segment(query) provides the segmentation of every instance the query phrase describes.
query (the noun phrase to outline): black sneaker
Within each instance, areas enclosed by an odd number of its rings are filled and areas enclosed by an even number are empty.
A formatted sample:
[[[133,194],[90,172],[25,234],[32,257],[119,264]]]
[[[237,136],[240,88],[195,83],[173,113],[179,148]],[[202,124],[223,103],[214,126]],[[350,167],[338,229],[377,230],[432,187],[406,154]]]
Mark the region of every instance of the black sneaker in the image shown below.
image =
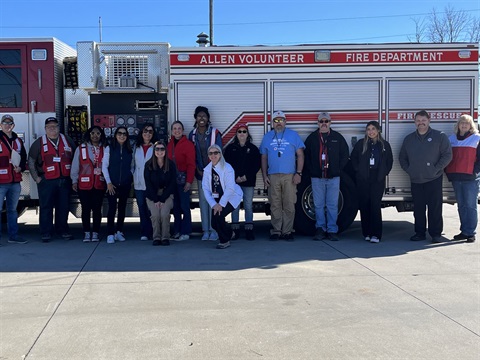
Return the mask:
[[[28,242],[29,241],[22,239],[24,238],[18,237],[14,238],[12,238],[8,240],[8,243],[19,244],[27,244]]]
[[[294,238],[293,233],[285,233],[287,234],[282,234],[281,237],[283,239],[290,242],[294,241]]]
[[[409,240],[414,241],[421,241],[426,240],[426,236],[418,233],[417,233],[409,238],[411,239]]]
[[[73,239],[73,237],[70,233],[64,232],[66,233],[62,233],[61,237],[65,240],[69,240]]]
[[[328,239],[331,241],[339,241],[338,235],[335,233],[328,233]]]
[[[216,249],[225,249],[231,246],[230,242],[228,241],[224,243],[221,243],[217,244]]]
[[[272,234],[271,234],[269,238],[270,241],[276,241],[280,239],[280,235],[276,233]]]
[[[432,243],[442,243],[444,239],[440,236],[432,236]]]
[[[162,242],[160,241],[162,240],[157,239],[155,240],[153,240],[152,245],[155,246],[160,246]]]
[[[247,229],[249,230],[245,230],[245,234],[246,240],[255,240],[255,236],[253,230],[251,229]]]
[[[466,235],[461,232],[461,233],[458,234],[453,237],[454,240],[465,240],[469,238],[470,237]]]
[[[324,240],[326,236],[325,231],[321,228],[317,228],[315,234],[313,238],[313,240],[317,241]]]
[[[476,239],[475,235],[473,235],[469,237],[466,239],[467,244],[468,243],[472,243],[476,241]]]
[[[46,243],[50,242],[51,238],[51,235],[49,234],[43,234],[41,237],[42,242]]]
[[[161,241],[161,245],[164,246],[168,246],[170,245],[170,241],[167,239],[162,239]]]

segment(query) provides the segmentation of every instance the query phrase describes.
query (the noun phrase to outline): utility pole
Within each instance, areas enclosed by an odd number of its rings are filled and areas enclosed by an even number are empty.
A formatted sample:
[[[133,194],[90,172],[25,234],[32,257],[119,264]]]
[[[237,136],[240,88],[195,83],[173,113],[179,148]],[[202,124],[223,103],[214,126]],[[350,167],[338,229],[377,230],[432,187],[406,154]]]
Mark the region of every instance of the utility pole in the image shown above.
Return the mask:
[[[99,40],[101,44],[102,41],[102,20],[100,15],[99,20]]]
[[[213,46],[214,44],[213,31],[213,0],[209,0],[209,28],[210,46]]]

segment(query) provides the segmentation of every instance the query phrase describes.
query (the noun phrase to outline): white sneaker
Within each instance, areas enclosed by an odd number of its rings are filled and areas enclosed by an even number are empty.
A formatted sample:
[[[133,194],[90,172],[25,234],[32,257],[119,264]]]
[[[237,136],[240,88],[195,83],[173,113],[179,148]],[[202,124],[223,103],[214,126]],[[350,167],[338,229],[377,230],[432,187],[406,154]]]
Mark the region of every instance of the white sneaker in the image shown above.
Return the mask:
[[[107,239],[107,243],[110,244],[116,243],[115,242],[115,236],[113,235],[108,235]]]
[[[146,236],[141,236],[140,240],[143,241],[148,241],[148,237]]]
[[[372,236],[371,240],[369,241],[372,243],[378,243],[380,242],[380,238],[379,240],[376,236]]]
[[[126,240],[123,233],[119,231],[117,231],[115,235],[115,240],[118,241],[122,242]]]
[[[85,232],[85,236],[84,237],[83,242],[89,242],[91,241],[90,232]]]
[[[219,237],[216,231],[211,231],[213,232],[210,232],[209,240],[211,241],[215,241],[219,240]]]
[[[97,232],[93,232],[92,234],[92,238],[91,241],[94,242],[98,242],[99,240],[99,234]]]
[[[366,241],[370,242],[371,240],[372,239],[368,236],[366,236],[365,238],[365,242]]]
[[[189,235],[185,234],[181,235],[177,240],[178,241],[184,241],[189,240],[190,236],[189,238]]]
[[[200,240],[204,241],[208,241],[210,236],[210,233],[207,231],[206,230],[203,234],[202,239]]]

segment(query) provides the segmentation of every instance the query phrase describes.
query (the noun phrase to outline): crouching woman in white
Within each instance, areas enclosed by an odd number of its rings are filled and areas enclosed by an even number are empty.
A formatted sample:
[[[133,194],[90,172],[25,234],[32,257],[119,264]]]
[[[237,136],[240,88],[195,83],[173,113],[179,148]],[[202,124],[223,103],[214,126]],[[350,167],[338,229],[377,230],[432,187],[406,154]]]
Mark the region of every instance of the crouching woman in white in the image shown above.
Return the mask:
[[[208,155],[210,162],[204,169],[204,173],[202,181],[202,186],[206,200],[212,209],[212,227],[219,235],[219,243],[216,249],[224,249],[230,246],[230,240],[232,236],[232,231],[225,221],[226,216],[239,206],[243,196],[243,193],[240,187],[235,181],[235,172],[231,165],[225,162],[221,149],[218,145],[214,144],[208,148]]]

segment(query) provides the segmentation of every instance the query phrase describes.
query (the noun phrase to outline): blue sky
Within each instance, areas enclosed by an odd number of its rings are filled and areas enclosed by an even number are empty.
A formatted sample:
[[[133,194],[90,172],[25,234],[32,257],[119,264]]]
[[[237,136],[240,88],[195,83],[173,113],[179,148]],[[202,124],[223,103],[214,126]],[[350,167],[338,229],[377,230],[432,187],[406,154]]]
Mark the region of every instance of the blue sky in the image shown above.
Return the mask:
[[[337,0],[326,1],[320,0],[214,0],[214,44],[219,45],[289,45],[307,43],[358,43],[407,42],[415,32],[414,18],[426,17],[434,8],[441,12],[449,3],[457,10],[465,10],[476,16],[480,17],[480,0],[400,0],[353,1]],[[209,0],[62,0],[0,0],[0,37],[55,37],[74,47],[79,40],[99,41],[99,17],[102,17],[102,38],[104,42],[168,42],[173,46],[195,46],[196,35],[202,32],[209,33]]]

